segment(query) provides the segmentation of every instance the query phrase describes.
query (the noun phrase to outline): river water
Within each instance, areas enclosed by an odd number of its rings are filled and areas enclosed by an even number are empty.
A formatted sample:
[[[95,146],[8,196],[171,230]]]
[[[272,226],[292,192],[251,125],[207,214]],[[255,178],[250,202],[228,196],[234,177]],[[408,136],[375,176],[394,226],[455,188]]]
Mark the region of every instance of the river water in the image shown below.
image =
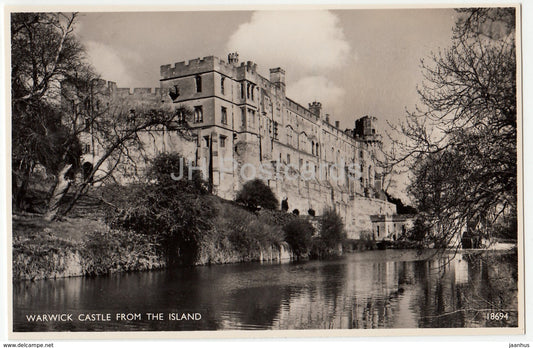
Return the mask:
[[[256,263],[206,266],[157,271],[118,274],[92,278],[74,278],[13,283],[14,331],[111,331],[152,330],[163,331],[242,329],[330,329],[485,327],[517,327],[517,270],[516,253],[490,251],[452,255],[434,255],[428,251],[420,254],[415,251],[383,250],[347,254],[335,260],[298,262],[279,264]],[[62,314],[65,321],[44,320],[45,315]]]

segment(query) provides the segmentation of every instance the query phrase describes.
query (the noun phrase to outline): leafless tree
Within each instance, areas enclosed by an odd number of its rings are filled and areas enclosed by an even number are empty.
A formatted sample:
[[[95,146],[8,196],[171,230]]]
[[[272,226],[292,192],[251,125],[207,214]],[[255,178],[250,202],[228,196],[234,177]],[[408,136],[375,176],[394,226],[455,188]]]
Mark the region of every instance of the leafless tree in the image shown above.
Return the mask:
[[[467,228],[486,232],[499,217],[517,210],[517,134],[515,8],[481,8],[458,10],[459,19],[455,25],[452,45],[420,63],[425,80],[418,90],[423,105],[408,113],[405,123],[396,128],[394,150],[389,152],[388,161],[394,165],[404,165],[412,170],[414,179],[409,190],[429,226],[434,239],[447,246]]]

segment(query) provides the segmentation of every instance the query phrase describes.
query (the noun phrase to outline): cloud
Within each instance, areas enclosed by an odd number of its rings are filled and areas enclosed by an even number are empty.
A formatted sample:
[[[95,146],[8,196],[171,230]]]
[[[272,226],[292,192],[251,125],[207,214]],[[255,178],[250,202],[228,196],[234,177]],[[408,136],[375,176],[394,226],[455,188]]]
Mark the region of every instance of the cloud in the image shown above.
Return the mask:
[[[126,67],[126,63],[118,52],[112,47],[105,44],[93,41],[87,41],[85,45],[90,62],[94,67],[97,73],[100,74],[103,79],[114,81],[120,86],[127,87],[134,86],[136,81]],[[132,55],[133,61],[136,57]]]
[[[291,98],[304,105],[315,100],[322,102],[324,108],[327,112],[336,111],[336,103],[341,103],[345,93],[344,89],[335,84],[328,76],[354,61],[355,55],[346,39],[338,17],[329,11],[259,11],[254,13],[249,21],[240,25],[236,31],[231,35],[226,46],[228,52],[238,52],[240,59],[245,61],[250,60],[258,64],[259,71],[264,77],[269,77],[269,68],[282,67],[286,70],[287,95]]]
[[[306,11],[302,12],[284,11],[279,12],[261,11],[253,14],[250,21],[240,25],[230,38],[227,45],[228,51],[237,51],[243,59],[256,61],[262,68],[281,66],[291,73],[296,75],[310,71],[333,69],[346,63],[349,59],[351,49],[339,24],[339,18],[327,11]]]
[[[287,85],[287,95],[306,106],[308,102],[316,101],[320,101],[323,105],[326,112],[336,111],[336,105],[342,104],[342,100],[345,95],[345,90],[323,76],[309,76],[301,79],[294,83]]]

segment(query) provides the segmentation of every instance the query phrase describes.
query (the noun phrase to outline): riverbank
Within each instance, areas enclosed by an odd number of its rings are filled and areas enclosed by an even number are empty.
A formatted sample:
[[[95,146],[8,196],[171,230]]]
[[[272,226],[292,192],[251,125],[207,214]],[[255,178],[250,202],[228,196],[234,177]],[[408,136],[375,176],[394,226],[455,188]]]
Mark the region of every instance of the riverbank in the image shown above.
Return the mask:
[[[98,276],[121,272],[142,271],[166,268],[168,261],[163,248],[156,235],[149,235],[121,229],[112,229],[93,212],[88,216],[82,217],[78,214],[59,221],[48,222],[43,219],[41,214],[23,213],[13,214],[12,225],[13,235],[12,261],[13,280],[33,280],[85,276]],[[274,226],[284,219],[277,214],[260,217],[243,209],[220,201],[218,208],[220,213],[216,219],[215,229],[205,232],[198,255],[194,263],[195,266],[214,264],[269,261],[280,262],[290,261],[293,257],[290,246],[284,241],[280,226]],[[267,225],[268,220],[274,225]]]
[[[13,214],[13,236],[12,261],[13,280],[31,280],[83,276],[96,276],[119,272],[138,271],[165,268],[166,262],[158,251],[157,244],[153,237],[126,231],[111,230],[103,222],[86,218],[69,218],[59,222],[46,222],[39,214]]]

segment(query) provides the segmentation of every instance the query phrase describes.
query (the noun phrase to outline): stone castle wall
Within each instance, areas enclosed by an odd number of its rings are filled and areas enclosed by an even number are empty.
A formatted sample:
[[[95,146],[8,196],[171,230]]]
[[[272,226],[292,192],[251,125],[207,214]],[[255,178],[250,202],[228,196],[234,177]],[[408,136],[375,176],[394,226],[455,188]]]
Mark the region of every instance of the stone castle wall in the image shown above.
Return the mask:
[[[117,88],[115,83],[102,81],[102,88],[107,89],[109,95],[115,95],[135,103],[165,103],[176,108],[184,107],[194,113],[201,109],[201,120],[190,120],[189,125],[195,139],[186,139],[175,133],[162,130],[147,132],[142,136],[146,154],[154,156],[161,152],[178,152],[203,169],[205,177],[213,181],[215,194],[232,201],[245,182],[261,172],[261,168],[267,168],[274,172],[277,167],[297,177],[307,168],[318,169],[321,165],[328,169],[335,164],[344,163],[358,169],[356,180],[341,176],[339,180],[332,180],[330,176],[308,179],[287,179],[284,175],[263,179],[272,189],[279,201],[288,199],[290,212],[295,209],[306,215],[311,208],[319,216],[326,208],[335,208],[344,219],[349,238],[357,239],[372,233],[370,215],[395,213],[395,205],[376,198],[381,190],[379,169],[377,165],[376,154],[380,151],[378,136],[372,132],[368,137],[359,135],[355,131],[341,130],[328,115],[321,114],[321,103],[314,102],[307,108],[286,97],[283,69],[271,69],[270,80],[257,73],[257,65],[250,61],[239,64],[235,61],[229,63],[214,56],[161,66],[161,88]],[[372,126],[370,117],[362,122]],[[212,160],[212,172],[207,168]],[[202,81],[199,90],[197,79]]]

